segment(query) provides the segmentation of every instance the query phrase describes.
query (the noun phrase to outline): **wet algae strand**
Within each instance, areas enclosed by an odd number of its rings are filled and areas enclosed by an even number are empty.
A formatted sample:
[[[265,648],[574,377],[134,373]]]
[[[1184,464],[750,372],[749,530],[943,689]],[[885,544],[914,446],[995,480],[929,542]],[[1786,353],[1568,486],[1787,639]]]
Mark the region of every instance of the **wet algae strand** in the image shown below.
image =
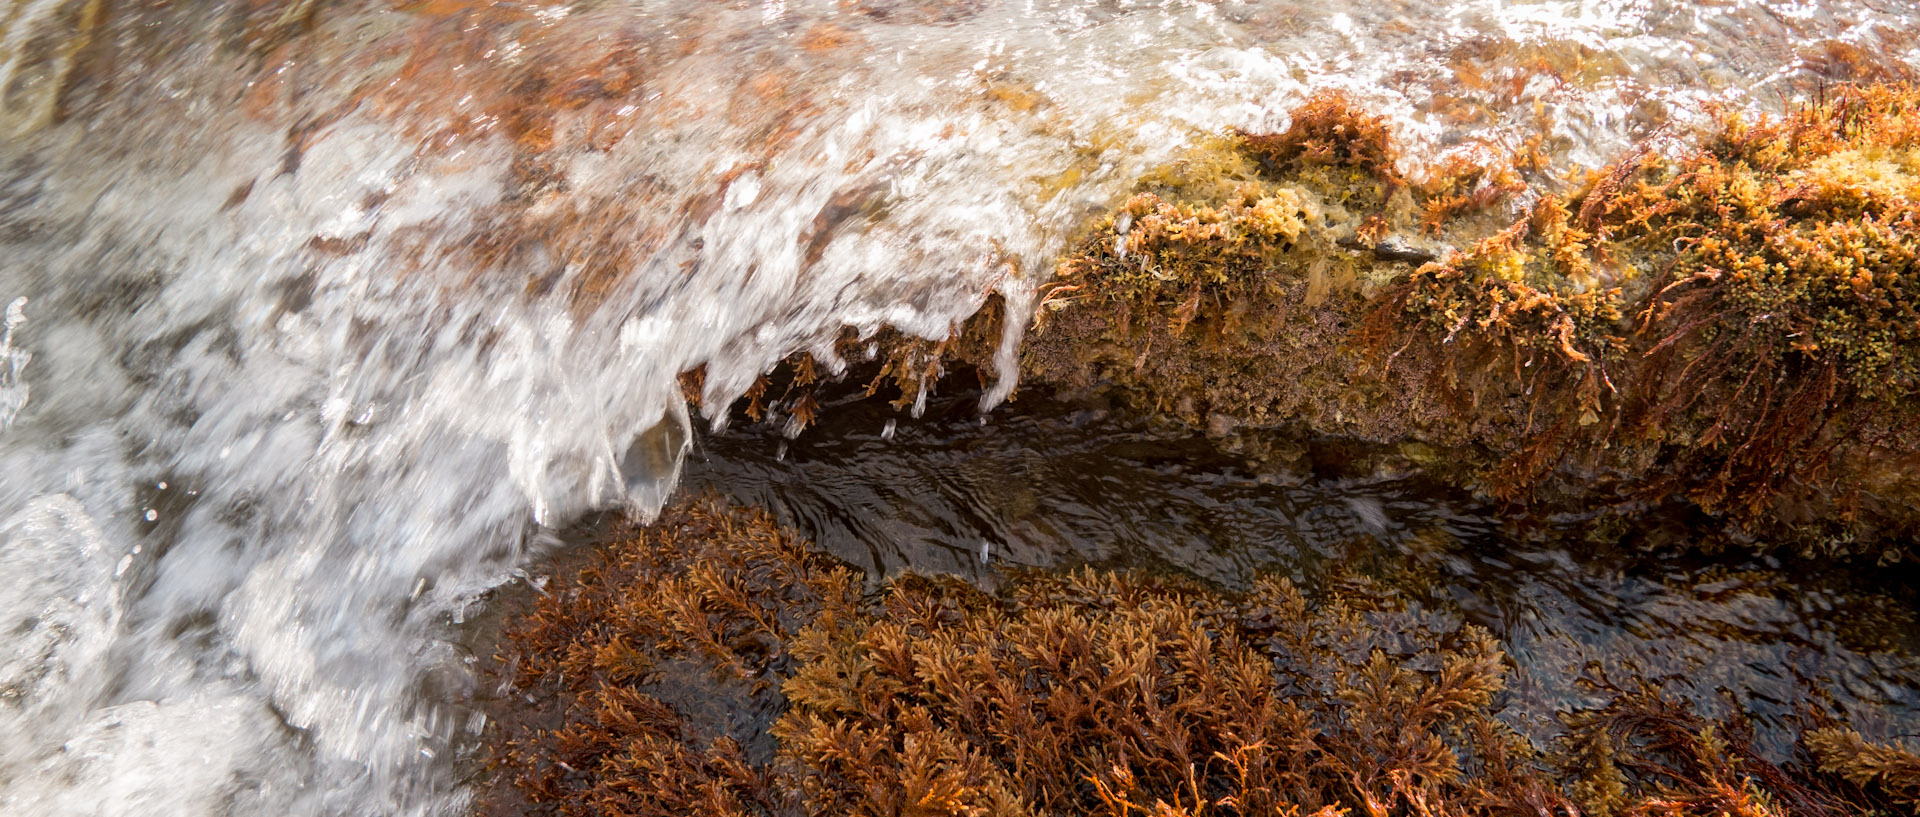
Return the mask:
[[[1920,797],[1920,757],[1834,727],[1803,735],[1804,762],[1776,765],[1749,749],[1740,719],[1711,723],[1651,688],[1613,691],[1610,704],[1569,718],[1564,739],[1540,752],[1498,719],[1506,659],[1490,635],[1355,587],[1345,596],[1311,600],[1283,579],[1257,580],[1245,594],[1226,594],[1177,579],[1113,572],[1014,575],[994,594],[952,581],[906,575],[869,592],[863,579],[759,512],[696,499],[671,507],[656,525],[611,536],[507,631],[498,663],[521,706],[496,721],[485,805],[498,812],[575,815],[1315,815],[1850,815],[1911,813]]]

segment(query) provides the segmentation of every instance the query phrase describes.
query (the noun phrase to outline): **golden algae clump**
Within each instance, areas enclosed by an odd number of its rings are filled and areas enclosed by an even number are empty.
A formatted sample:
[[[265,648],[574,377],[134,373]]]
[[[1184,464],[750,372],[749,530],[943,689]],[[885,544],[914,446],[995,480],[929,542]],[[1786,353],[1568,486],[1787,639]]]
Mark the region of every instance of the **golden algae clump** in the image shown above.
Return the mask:
[[[1289,129],[1278,134],[1238,133],[1242,151],[1259,162],[1264,172],[1276,177],[1302,177],[1315,186],[1335,193],[1338,204],[1373,208],[1388,202],[1395,192],[1406,185],[1396,166],[1400,155],[1386,119],[1363,112],[1352,98],[1335,90],[1317,94],[1292,113]]]
[[[1234,815],[1843,815],[1904,813],[1920,794],[1920,760],[1903,748],[1873,744],[1838,726],[1808,733],[1802,746],[1814,763],[1782,766],[1757,754],[1741,716],[1711,722],[1652,688],[1602,690],[1602,707],[1568,715],[1564,737],[1542,752],[1500,721],[1506,660],[1495,638],[1360,583],[1316,602],[1284,579],[1257,579],[1245,593],[1227,593],[1182,579],[1122,572],[1016,573],[991,594],[950,579],[904,576],[863,592],[864,581],[761,513],[702,499],[671,506],[653,528],[622,530],[550,585],[528,614],[510,623],[498,661],[515,693],[496,715],[483,808],[502,813],[582,815],[1091,815],[1096,817]]]
[[[1897,558],[1901,539],[1920,530],[1920,448],[1910,442],[1920,425],[1911,397],[1920,385],[1920,237],[1920,92],[1908,86],[1845,88],[1776,118],[1720,112],[1688,148],[1634,151],[1563,195],[1527,190],[1544,163],[1536,146],[1482,163],[1454,154],[1415,182],[1403,175],[1389,129],[1338,94],[1313,98],[1282,134],[1225,134],[1141,179],[1132,197],[1093,223],[1059,265],[1023,354],[1023,376],[1069,395],[1113,395],[1137,409],[1209,428],[1273,427],[1387,444],[1420,443],[1449,449],[1441,477],[1504,500],[1595,503],[1625,512],[1679,498],[1764,541]]]
[[[1023,355],[1022,377],[1069,394],[1105,392],[1147,411],[1168,414],[1198,426],[1296,422],[1379,440],[1405,438],[1439,409],[1415,382],[1366,374],[1374,365],[1347,337],[1366,293],[1434,257],[1437,247],[1414,226],[1424,194],[1399,176],[1395,146],[1385,119],[1364,114],[1344,95],[1322,94],[1295,112],[1290,129],[1278,134],[1230,133],[1201,142],[1180,159],[1143,176],[1129,199],[1090,225],[1057,268]]]
[[[1912,396],[1920,380],[1920,289],[1913,278],[1920,266],[1920,92],[1904,87],[1840,88],[1830,98],[1770,119],[1723,112],[1695,148],[1673,159],[1642,151],[1592,175],[1584,189],[1564,199],[1549,196],[1510,229],[1408,276],[1388,293],[1371,325],[1411,323],[1456,352],[1451,378],[1479,396],[1524,394],[1535,438],[1514,447],[1494,483],[1497,493],[1523,494],[1556,467],[1571,461],[1620,472],[1645,495],[1678,491],[1702,507],[1744,521],[1828,516],[1846,529],[1867,503],[1880,519],[1866,530],[1885,538],[1913,528],[1912,502],[1876,488],[1875,462],[1911,460]],[[1810,485],[1826,485],[1810,507],[1803,506]]]
[[[1377,600],[1310,602],[1286,580],[1263,580],[1245,595],[1227,595],[1181,580],[1108,572],[1020,575],[995,595],[948,580],[906,576],[863,598],[859,580],[759,513],[700,499],[670,508],[654,528],[628,531],[603,544],[508,629],[500,660],[515,691],[539,701],[540,714],[505,717],[494,742],[492,806],[518,798],[532,814],[783,814],[1062,815],[1337,814],[1450,802],[1482,809],[1504,802],[1559,802],[1531,773],[1531,749],[1490,714],[1504,675],[1501,652],[1489,636]]]
[[[790,643],[803,626],[825,626],[859,609],[860,581],[855,572],[811,551],[799,537],[774,525],[767,516],[704,501],[675,506],[650,528],[625,530],[601,547],[508,629],[500,648],[514,694],[489,762],[499,779],[486,795],[497,811],[523,800],[528,813],[567,815],[656,814],[787,814],[797,804],[795,783],[770,764],[765,726],[784,704],[779,685],[791,669]]]
[[[1568,728],[1554,759],[1582,813],[1599,817],[1850,817],[1908,813],[1913,803],[1912,778],[1899,778],[1902,763],[1912,764],[1915,756],[1900,748],[1869,743],[1845,730],[1825,729],[1802,732],[1794,751],[1800,758],[1817,757],[1818,763],[1779,765],[1755,750],[1751,722],[1743,712],[1712,721],[1642,680],[1631,689],[1603,688],[1610,698],[1603,706],[1564,716]]]
[[[1233,133],[1202,141],[1179,160],[1142,176],[1135,194],[1110,215],[1097,221],[1058,269],[1054,306],[1071,302],[1083,288],[1107,300],[1172,303],[1191,319],[1197,294],[1220,297],[1260,294],[1270,280],[1326,275],[1329,266],[1343,266],[1348,285],[1356,268],[1383,242],[1393,225],[1384,209],[1408,184],[1395,170],[1396,152],[1386,120],[1361,113],[1344,94],[1317,95],[1293,114],[1293,125],[1281,134]],[[1420,250],[1402,249],[1406,261],[1421,255]]]
[[[1097,269],[1102,297],[1150,304],[1169,296],[1171,305],[1183,306],[1208,288],[1242,288],[1256,283],[1272,264],[1282,263],[1307,232],[1309,224],[1317,225],[1324,219],[1316,206],[1292,189],[1267,190],[1252,182],[1241,186],[1228,199],[1216,205],[1166,200],[1153,193],[1141,193],[1129,199],[1112,219],[1112,248],[1102,250],[1107,262]]]
[[[1869,788],[1876,787],[1895,803],[1920,814],[1920,754],[1900,747],[1874,744],[1867,741],[1858,733],[1844,728],[1830,727],[1810,732],[1804,740],[1823,772],[1838,775],[1854,785]]]
[[[1487,715],[1503,674],[1498,648],[1478,630],[1443,635],[1420,627],[1396,634],[1373,629],[1360,611],[1342,604],[1313,607],[1286,581],[1264,582],[1245,598],[1227,597],[1180,583],[1125,574],[1082,573],[1022,579],[998,599],[950,582],[911,580],[894,584],[870,623],[850,633],[809,632],[795,648],[802,665],[785,688],[794,708],[775,728],[784,750],[807,768],[806,786],[817,813],[913,813],[913,806],[940,805],[923,813],[1017,815],[1252,814],[1404,808],[1413,803],[1490,797],[1462,776],[1463,757],[1478,763],[1489,748],[1503,764],[1519,745]],[[1397,635],[1423,643],[1412,655],[1387,652]]]

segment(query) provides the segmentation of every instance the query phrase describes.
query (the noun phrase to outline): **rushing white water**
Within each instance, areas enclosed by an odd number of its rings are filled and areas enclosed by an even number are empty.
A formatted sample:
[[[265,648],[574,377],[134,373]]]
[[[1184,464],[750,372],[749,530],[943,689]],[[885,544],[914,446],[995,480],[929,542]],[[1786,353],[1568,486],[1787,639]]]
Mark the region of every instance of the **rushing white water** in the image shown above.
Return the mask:
[[[445,755],[470,722],[455,705],[470,682],[448,635],[465,605],[529,558],[541,530],[595,508],[655,509],[671,487],[688,434],[676,374],[706,364],[706,404],[721,406],[787,353],[810,348],[827,361],[842,327],[941,336],[995,288],[1022,304],[1075,223],[1198,134],[1229,127],[1274,128],[1315,87],[1344,87],[1394,120],[1417,156],[1546,129],[1571,161],[1594,163],[1709,100],[1769,106],[1813,86],[1833,42],[1911,66],[1913,8],[1876,3],[1471,2],[1444,9],[1416,3],[972,2],[536,3],[493,17],[452,2],[118,4],[92,0],[0,0],[0,336],[0,815],[455,814],[464,806]],[[632,88],[597,85],[592,106],[557,105],[558,146],[529,177],[524,146],[484,98],[574,53],[642,59]],[[584,244],[541,232],[584,223],[599,232]],[[509,252],[477,253],[493,236],[521,233]],[[618,258],[612,279],[596,278],[594,251]],[[469,51],[434,52],[451,37]]]

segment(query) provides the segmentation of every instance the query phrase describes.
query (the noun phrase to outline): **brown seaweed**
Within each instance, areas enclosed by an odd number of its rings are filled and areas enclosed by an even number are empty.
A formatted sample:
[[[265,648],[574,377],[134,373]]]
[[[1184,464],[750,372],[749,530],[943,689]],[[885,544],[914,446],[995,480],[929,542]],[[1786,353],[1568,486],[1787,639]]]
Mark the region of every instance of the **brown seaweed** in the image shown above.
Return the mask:
[[[1758,755],[1739,716],[1711,722],[1651,687],[1608,689],[1605,706],[1569,715],[1563,740],[1537,748],[1501,722],[1506,659],[1493,636],[1358,585],[1316,600],[1281,578],[1260,579],[1245,593],[1227,593],[1183,579],[1130,572],[1017,573],[991,594],[950,579],[904,576],[866,593],[861,580],[761,513],[702,499],[679,502],[655,526],[610,536],[581,566],[561,574],[532,614],[511,624],[498,663],[517,696],[531,696],[545,719],[520,715],[496,721],[487,803],[525,802],[524,813],[582,815],[1273,815],[1810,815],[1903,813],[1920,793],[1920,763],[1908,749],[1873,744],[1835,725],[1805,734],[1806,761],[1776,764]]]

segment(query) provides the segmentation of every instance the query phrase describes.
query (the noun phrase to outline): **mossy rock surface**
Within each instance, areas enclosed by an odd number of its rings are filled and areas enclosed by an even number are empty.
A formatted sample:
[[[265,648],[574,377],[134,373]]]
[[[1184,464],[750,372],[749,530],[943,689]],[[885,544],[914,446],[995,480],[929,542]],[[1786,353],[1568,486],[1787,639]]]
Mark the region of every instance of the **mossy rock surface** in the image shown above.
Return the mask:
[[[1142,180],[1137,193],[1091,225],[1055,273],[1023,351],[1023,377],[1066,394],[1105,395],[1200,428],[1263,426],[1398,445],[1412,442],[1446,449],[1442,476],[1501,500],[1610,508],[1625,515],[1679,498],[1725,521],[1736,539],[1837,555],[1903,559],[1920,527],[1919,461],[1920,394],[1920,92],[1907,87],[1846,88],[1776,118],[1721,112],[1687,146],[1650,145],[1555,195],[1537,157],[1432,167],[1418,183],[1402,176],[1385,126],[1334,95],[1309,102],[1284,134],[1225,136]]]
[[[1283,133],[1217,135],[1145,177],[1112,211],[1092,219],[1044,283],[1018,358],[1022,387],[1129,409],[1219,434],[1241,429],[1432,450],[1431,475],[1505,502],[1612,512],[1628,522],[1648,509],[1685,502],[1724,523],[1721,540],[1835,556],[1907,559],[1920,533],[1920,284],[1920,92],[1906,85],[1845,88],[1775,118],[1720,111],[1689,140],[1655,144],[1572,181],[1554,177],[1531,145],[1502,160],[1458,156],[1412,175],[1384,123],[1337,93],[1312,98]],[[892,334],[842,343],[844,359],[873,358],[868,391],[912,408],[952,370],[991,371],[1010,310],[997,297],[943,342]],[[817,415],[819,368],[804,352],[748,395],[748,418],[769,410],[797,433]]]

